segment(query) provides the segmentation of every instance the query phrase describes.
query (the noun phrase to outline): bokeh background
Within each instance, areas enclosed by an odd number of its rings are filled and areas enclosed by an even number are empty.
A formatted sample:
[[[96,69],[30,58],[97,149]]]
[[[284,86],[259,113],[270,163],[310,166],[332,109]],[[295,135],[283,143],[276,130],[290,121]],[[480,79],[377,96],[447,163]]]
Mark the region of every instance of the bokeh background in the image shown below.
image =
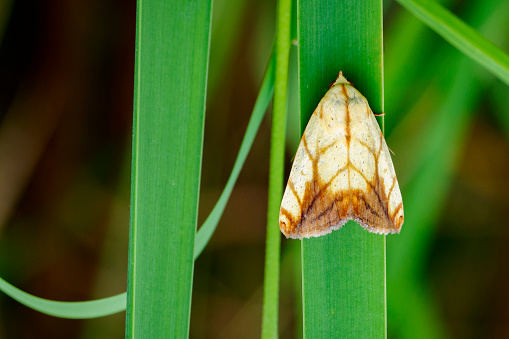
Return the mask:
[[[69,301],[92,300],[126,291],[135,27],[136,7],[135,1],[105,0],[52,1],[0,0],[0,276],[29,293],[49,299]],[[406,222],[400,235],[387,237],[388,334],[390,338],[440,337],[459,338],[509,338],[509,192],[509,87],[462,54],[393,1],[385,1],[384,17],[386,136],[404,195]],[[270,111],[261,128],[213,239],[195,264],[190,336],[194,338],[256,338],[260,336],[268,173]],[[233,166],[268,60],[274,32],[275,2],[267,0],[214,0],[199,221],[201,225],[216,202]],[[123,338],[125,313],[89,320],[60,319],[37,313],[0,293],[0,338]],[[455,13],[509,53],[509,0],[442,1]],[[300,337],[300,242],[282,240],[280,332],[282,338]],[[298,107],[296,53],[292,49],[287,162],[288,166],[298,142]]]

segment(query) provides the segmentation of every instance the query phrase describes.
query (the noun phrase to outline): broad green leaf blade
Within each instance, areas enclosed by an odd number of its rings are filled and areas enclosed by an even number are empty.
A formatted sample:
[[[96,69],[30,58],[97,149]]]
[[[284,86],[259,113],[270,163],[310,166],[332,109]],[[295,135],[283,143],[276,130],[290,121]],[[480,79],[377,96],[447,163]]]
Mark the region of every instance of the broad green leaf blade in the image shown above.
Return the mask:
[[[304,338],[324,338],[357,337],[363,338],[384,337],[386,332],[385,325],[385,237],[367,232],[354,222],[349,222],[343,228],[328,235],[302,241],[304,330]],[[335,80],[340,70],[368,100],[374,112],[383,112],[382,69],[382,2],[375,0],[358,0],[354,1],[300,1],[298,15],[300,79],[301,131],[303,131],[310,116],[327,90],[330,83]]]
[[[203,250],[212,236],[223,213],[234,186],[253,143],[258,130],[269,104],[271,100],[274,87],[274,78],[275,56],[274,53],[271,57],[269,65],[264,77],[262,85],[253,109],[253,112],[247,127],[246,132],[240,147],[238,155],[227,183],[218,201],[209,215],[197,233],[195,238],[194,259],[196,260]]]
[[[466,24],[438,3],[428,0],[396,0],[403,6],[424,22],[431,28],[463,53],[479,63],[487,69],[494,75],[509,85],[509,56],[500,49],[476,30]]]
[[[9,296],[23,304],[35,310],[57,317],[73,319],[81,319],[101,317],[117,313],[125,310],[126,304],[126,293],[121,294],[106,298],[91,301],[77,302],[66,302],[54,301],[45,299],[31,295],[17,288],[0,278],[0,289]]]
[[[138,0],[136,54],[131,205],[126,337],[151,338],[188,337],[192,286],[194,241],[196,230],[202,149],[203,130],[210,30],[211,4],[210,0],[186,1],[150,1]]]

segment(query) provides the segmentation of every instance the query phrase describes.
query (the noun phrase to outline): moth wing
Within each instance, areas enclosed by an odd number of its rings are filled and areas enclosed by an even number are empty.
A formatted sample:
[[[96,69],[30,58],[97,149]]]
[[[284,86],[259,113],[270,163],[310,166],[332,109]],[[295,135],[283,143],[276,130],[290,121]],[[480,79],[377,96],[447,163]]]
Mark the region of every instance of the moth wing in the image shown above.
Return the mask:
[[[281,205],[279,222],[282,233],[291,238],[299,238],[323,235],[341,227],[349,220],[354,220],[369,231],[383,234],[399,232],[404,219],[401,195],[389,151],[377,122],[366,100],[340,73],[338,79],[320,102],[309,121],[298,148]]]
[[[378,124],[366,100],[362,96],[363,100],[359,100],[357,105],[350,105],[352,120],[351,124],[352,138],[349,149],[350,167],[349,165],[351,198],[351,217],[369,231],[380,234],[399,233],[404,220],[403,204],[399,186],[388,147]]]
[[[286,237],[295,238],[318,236],[329,233],[334,229],[338,229],[348,221],[348,177],[347,166],[348,162],[345,130],[344,126],[345,104],[344,99],[334,86],[325,96],[319,104],[310,119],[301,140],[293,163],[288,182],[284,193],[280,211],[280,229]],[[334,192],[330,190],[334,187]]]

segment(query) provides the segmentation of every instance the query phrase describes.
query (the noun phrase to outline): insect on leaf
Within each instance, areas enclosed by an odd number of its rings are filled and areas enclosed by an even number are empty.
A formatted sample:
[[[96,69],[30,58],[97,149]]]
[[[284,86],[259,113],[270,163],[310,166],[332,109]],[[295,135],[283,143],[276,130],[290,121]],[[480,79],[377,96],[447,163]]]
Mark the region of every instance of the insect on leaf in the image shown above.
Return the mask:
[[[340,71],[337,79],[318,105],[308,123],[298,148],[281,205],[279,221],[281,231],[286,237],[299,239],[324,235],[342,227],[349,220],[354,220],[370,232],[381,234],[399,233],[404,220],[403,203],[390,153],[375,117],[365,97],[350,84]]]

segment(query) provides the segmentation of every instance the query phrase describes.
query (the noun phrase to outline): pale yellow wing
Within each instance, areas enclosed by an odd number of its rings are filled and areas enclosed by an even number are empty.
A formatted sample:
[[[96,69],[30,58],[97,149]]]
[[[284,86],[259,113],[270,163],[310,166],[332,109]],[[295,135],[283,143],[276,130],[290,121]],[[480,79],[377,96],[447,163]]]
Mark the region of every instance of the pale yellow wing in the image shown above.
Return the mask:
[[[280,229],[287,237],[299,238],[323,235],[341,227],[349,220],[354,220],[371,232],[386,234],[399,232],[404,220],[402,199],[391,158],[383,136],[367,101],[341,74],[321,101],[309,121],[297,151],[280,209]]]

